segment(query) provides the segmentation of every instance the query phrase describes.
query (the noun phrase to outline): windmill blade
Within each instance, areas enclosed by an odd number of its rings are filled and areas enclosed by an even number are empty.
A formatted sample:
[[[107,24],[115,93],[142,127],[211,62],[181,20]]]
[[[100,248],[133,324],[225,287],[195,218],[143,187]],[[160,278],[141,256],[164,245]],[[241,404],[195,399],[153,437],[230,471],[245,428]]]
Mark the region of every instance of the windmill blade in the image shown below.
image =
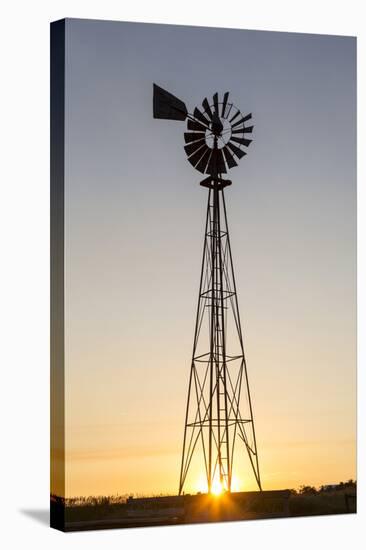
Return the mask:
[[[153,86],[153,114],[154,118],[159,119],[180,120],[184,121],[187,116],[187,109],[185,103],[167,91],[163,89],[154,83]]]
[[[227,142],[227,146],[240,160],[244,155],[245,157],[246,153],[238,147],[229,142],[228,144]]]
[[[236,123],[232,125],[232,129],[233,128],[245,122],[251,118],[251,112],[250,114],[246,116],[241,118],[239,121],[235,122]]]
[[[196,165],[202,157],[205,152],[209,149],[206,144],[202,144],[197,150],[197,151],[188,158],[189,162],[194,166],[196,166]]]
[[[193,153],[197,151],[197,149],[201,147],[202,145],[206,143],[205,140],[206,139],[203,139],[199,140],[189,144],[189,145],[184,146],[185,151],[188,156],[192,155]]]
[[[252,133],[254,126],[249,126],[251,127],[245,127],[237,129],[231,131],[232,134],[237,134]]]
[[[238,166],[238,165],[231,153],[228,151],[227,147],[224,147],[223,150],[226,162],[229,168],[232,168]]]
[[[240,111],[237,111],[229,121],[230,123],[232,122],[241,114]]]
[[[239,125],[244,123],[244,118],[242,117],[241,119],[237,121],[233,124],[232,123],[232,128],[235,128],[236,126],[240,126]]]
[[[225,113],[228,99],[229,95],[229,92],[226,92],[224,95],[223,103],[222,108],[222,117],[225,118]]]
[[[216,163],[216,159],[215,150],[212,150],[212,153],[209,160],[208,164],[206,168],[206,173],[214,175],[217,175]]]
[[[231,140],[237,143],[247,146],[253,141],[243,138],[232,137]]]
[[[219,114],[218,97],[218,93],[216,92],[213,96],[214,107],[215,111],[217,114],[218,116]]]
[[[226,168],[222,151],[219,149],[214,149],[209,160],[206,170],[206,173],[213,175],[214,177],[221,173],[226,173]]]
[[[204,132],[206,131],[206,126],[197,121],[188,120],[188,125],[187,125],[189,130]]]
[[[195,167],[198,170],[202,173],[204,174],[209,160],[211,155],[212,151],[208,146],[207,149],[201,159]]]
[[[202,139],[205,137],[205,133],[201,132],[185,132],[184,135],[185,142],[188,143]]]
[[[200,110],[196,107],[194,110],[194,117],[197,119],[202,123],[208,128],[210,127],[210,121],[202,114]]]
[[[218,149],[214,152],[216,153],[217,165],[217,170],[218,174],[227,172],[223,154],[222,149]]]
[[[226,114],[226,118],[228,119],[230,115],[233,105],[232,103],[228,103],[226,110],[227,111]]]
[[[212,118],[213,114],[210,106],[208,102],[207,98],[205,98],[202,103],[202,105],[204,108],[207,115],[209,116],[210,120],[212,120]]]

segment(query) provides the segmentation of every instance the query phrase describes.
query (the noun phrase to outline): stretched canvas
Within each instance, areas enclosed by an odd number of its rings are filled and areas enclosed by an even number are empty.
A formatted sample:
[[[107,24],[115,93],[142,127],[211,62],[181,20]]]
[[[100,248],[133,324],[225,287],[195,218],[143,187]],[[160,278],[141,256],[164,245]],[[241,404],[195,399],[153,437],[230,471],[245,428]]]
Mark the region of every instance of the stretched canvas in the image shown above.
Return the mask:
[[[349,513],[356,513],[356,41],[355,37],[73,19],[51,23],[51,526],[66,531]]]

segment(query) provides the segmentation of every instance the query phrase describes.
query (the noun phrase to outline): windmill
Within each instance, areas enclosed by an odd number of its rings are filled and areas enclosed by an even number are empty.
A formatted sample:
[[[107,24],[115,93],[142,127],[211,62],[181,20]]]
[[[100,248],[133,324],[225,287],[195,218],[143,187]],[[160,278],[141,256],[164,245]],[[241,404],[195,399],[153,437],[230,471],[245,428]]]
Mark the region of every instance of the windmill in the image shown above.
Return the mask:
[[[205,475],[208,492],[233,491],[234,453],[240,442],[246,454],[258,488],[262,491],[261,484],[253,412],[242,333],[224,193],[224,189],[233,183],[222,176],[230,169],[236,167],[252,140],[247,137],[252,134],[251,113],[244,116],[229,99],[229,92],[225,92],[221,102],[217,92],[210,103],[205,97],[201,109],[196,107],[192,114],[188,113],[185,103],[154,83],[153,98],[153,118],[183,121],[187,121],[187,130],[184,134],[185,150],[189,161],[194,168],[206,176],[199,184],[208,189],[205,230],[199,290],[185,419],[182,458],[179,485],[179,494],[183,493],[192,464],[192,459],[198,455]]]

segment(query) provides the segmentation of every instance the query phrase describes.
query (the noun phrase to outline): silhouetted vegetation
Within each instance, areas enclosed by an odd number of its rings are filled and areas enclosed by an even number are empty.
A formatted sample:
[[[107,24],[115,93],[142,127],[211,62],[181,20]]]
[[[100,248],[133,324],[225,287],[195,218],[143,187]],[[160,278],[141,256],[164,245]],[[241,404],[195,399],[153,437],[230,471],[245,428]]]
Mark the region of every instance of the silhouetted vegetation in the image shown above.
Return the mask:
[[[356,512],[356,504],[357,482],[351,479],[350,480],[336,484],[323,485],[318,488],[311,486],[301,486],[297,492],[292,494],[289,502],[290,516],[320,515],[330,514],[351,513]]]

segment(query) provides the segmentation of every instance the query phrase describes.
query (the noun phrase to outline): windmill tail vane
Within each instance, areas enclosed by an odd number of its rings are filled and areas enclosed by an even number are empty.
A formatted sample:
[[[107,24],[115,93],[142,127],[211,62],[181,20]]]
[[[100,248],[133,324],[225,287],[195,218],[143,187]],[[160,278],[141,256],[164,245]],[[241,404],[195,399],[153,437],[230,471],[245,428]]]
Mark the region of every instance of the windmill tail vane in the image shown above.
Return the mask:
[[[194,480],[188,480],[196,471],[193,465],[196,464],[206,479],[208,493],[215,492],[215,485],[221,491],[231,492],[240,445],[258,488],[262,490],[252,403],[244,347],[226,208],[224,189],[233,182],[224,177],[246,154],[245,148],[253,141],[246,136],[253,131],[251,112],[244,116],[229,99],[229,92],[224,93],[221,102],[216,92],[210,102],[205,97],[200,108],[196,107],[191,115],[184,102],[154,83],[153,104],[153,118],[181,121],[187,121],[187,130],[184,134],[184,148],[190,163],[195,169],[207,176],[199,183],[208,189],[205,229],[198,301],[189,378],[179,484],[179,494],[183,493],[185,488],[193,486]],[[244,477],[240,471],[238,478]]]

